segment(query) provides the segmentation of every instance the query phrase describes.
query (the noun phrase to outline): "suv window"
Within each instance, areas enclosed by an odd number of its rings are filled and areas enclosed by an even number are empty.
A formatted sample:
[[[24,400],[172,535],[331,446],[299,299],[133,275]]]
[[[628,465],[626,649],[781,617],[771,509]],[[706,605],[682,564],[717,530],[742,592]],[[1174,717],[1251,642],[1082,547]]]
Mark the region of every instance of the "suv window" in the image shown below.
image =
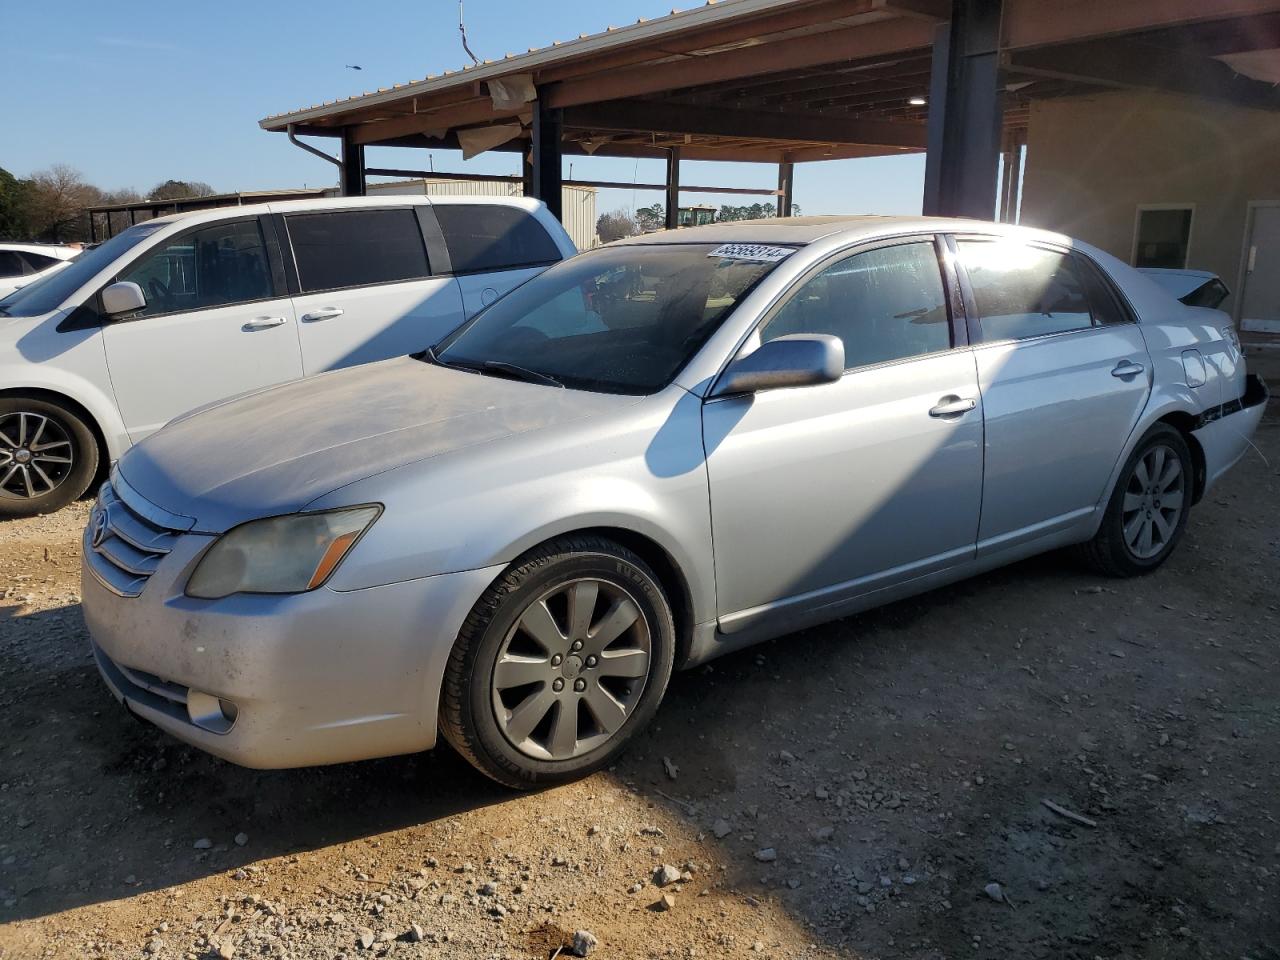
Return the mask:
[[[271,298],[274,294],[266,250],[258,221],[254,219],[218,223],[180,235],[154,249],[119,275],[117,280],[136,282],[147,297],[147,307],[138,315],[147,316],[196,310]]]
[[[438,204],[433,207],[448,248],[453,270],[457,273],[495,271],[555,262],[562,259],[562,254],[549,234],[533,216],[518,207],[493,204]]]
[[[1069,254],[1010,240],[959,240],[959,258],[968,275],[981,325],[981,342],[1025,339],[1056,333],[1089,328],[1093,323],[1088,297],[1075,269],[1074,258]]]
[[[29,265],[32,272],[39,272],[56,263],[59,262],[57,258],[27,251],[23,251],[21,255]]]
[[[16,251],[0,250],[0,277],[11,277],[22,276],[26,271],[25,263]]]
[[[791,334],[833,334],[844,342],[847,369],[948,350],[952,346],[949,313],[936,250],[931,240],[894,245],[860,253],[836,262],[808,280],[772,318],[761,333],[764,341]]]
[[[286,219],[302,292],[313,292],[425,278],[431,275],[424,242],[415,211],[411,208],[377,210],[351,210],[289,215]]]

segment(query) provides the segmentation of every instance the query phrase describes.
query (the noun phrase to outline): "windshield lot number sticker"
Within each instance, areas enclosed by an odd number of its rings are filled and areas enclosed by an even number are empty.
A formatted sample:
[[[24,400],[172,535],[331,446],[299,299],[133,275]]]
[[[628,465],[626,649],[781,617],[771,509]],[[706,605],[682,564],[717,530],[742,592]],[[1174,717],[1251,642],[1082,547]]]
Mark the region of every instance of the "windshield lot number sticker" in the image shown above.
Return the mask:
[[[775,263],[780,261],[794,252],[794,248],[761,244],[735,243],[721,245],[707,255],[724,259]]]

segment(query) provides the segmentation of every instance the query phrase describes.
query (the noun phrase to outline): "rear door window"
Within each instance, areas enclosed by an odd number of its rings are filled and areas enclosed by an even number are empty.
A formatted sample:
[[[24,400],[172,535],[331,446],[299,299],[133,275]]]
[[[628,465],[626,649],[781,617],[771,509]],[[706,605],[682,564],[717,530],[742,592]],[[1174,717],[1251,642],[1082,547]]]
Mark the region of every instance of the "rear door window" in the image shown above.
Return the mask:
[[[422,279],[431,275],[425,246],[415,211],[408,207],[398,209],[333,211],[288,215],[286,221],[302,292],[306,293]]]
[[[1090,328],[1094,324],[1089,300],[1070,254],[1016,241],[963,239],[958,241],[959,258],[968,276],[981,327],[981,342],[1028,339],[1051,334]]]
[[[511,269],[551,263],[562,259],[562,254],[550,235],[532,215],[517,207],[498,204],[434,204],[433,208],[445,240],[454,273],[470,273]]]
[[[154,249],[119,274],[117,280],[138,283],[148,302],[139,315],[144,316],[183,312],[269,299],[274,296],[270,267],[258,220],[254,218],[217,223],[182,234]]]

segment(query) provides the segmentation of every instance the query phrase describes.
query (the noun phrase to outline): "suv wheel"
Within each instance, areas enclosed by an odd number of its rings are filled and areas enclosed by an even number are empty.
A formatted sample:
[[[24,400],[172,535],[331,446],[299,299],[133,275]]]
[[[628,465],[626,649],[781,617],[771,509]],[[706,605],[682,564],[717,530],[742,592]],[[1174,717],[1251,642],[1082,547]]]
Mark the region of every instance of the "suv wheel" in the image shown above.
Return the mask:
[[[447,667],[439,721],[445,738],[479,770],[504,785],[524,790],[580,778],[610,763],[653,716],[666,689],[674,659],[674,625],[670,606],[654,574],[639,556],[612,541],[595,537],[566,537],[538,548],[516,561],[475,604],[459,636]]]
[[[1085,560],[1099,572],[1116,577],[1137,576],[1154,570],[1168,558],[1184,532],[1190,510],[1193,486],[1193,462],[1187,442],[1179,431],[1167,424],[1157,424],[1141,440],[1126,463],[1110,500],[1100,528],[1094,538],[1080,548]]]
[[[56,404],[36,399],[0,398],[0,518],[26,517],[55,511],[81,496],[92,481],[98,466],[98,448],[93,434],[79,417]]]

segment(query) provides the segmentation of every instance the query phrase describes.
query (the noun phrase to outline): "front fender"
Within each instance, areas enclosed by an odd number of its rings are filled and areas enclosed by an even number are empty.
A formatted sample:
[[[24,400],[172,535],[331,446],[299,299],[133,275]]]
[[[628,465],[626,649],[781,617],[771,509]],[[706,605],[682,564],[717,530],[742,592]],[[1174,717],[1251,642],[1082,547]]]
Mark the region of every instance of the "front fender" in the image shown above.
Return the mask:
[[[56,316],[19,338],[12,350],[0,349],[0,393],[18,394],[36,391],[68,399],[85,410],[103,436],[109,460],[115,461],[129,448],[130,442],[111,389],[103,344],[97,329],[56,333]]]

